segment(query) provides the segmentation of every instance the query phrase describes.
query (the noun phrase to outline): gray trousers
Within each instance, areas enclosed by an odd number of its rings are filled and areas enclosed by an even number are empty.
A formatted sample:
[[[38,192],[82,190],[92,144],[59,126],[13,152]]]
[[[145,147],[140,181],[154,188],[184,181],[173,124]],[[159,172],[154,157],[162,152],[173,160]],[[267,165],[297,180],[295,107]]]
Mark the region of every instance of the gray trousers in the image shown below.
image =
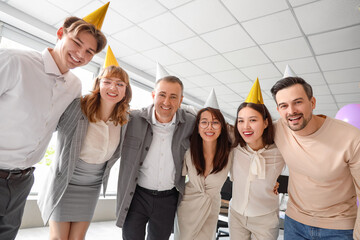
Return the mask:
[[[143,189],[141,187],[137,187],[135,193],[122,229],[122,234],[123,240],[145,240],[145,234],[146,224],[148,224],[147,229],[147,240],[168,240],[171,234],[174,224],[175,213],[177,208],[178,198],[179,194],[175,188],[172,190],[159,192]]]
[[[12,240],[16,237],[19,227],[20,227],[23,214],[26,200],[30,192],[32,186],[34,182],[34,176],[32,172],[31,174],[15,179],[6,179],[0,178],[0,240]]]

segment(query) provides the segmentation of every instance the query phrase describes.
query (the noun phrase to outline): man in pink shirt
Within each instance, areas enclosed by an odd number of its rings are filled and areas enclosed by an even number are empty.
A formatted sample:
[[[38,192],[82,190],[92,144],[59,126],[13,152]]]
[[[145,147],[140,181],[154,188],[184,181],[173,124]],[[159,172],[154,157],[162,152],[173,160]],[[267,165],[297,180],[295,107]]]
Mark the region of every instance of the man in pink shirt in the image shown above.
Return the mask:
[[[276,132],[275,141],[289,169],[289,200],[285,219],[284,238],[293,240],[300,239],[360,239],[360,231],[356,199],[360,194],[359,188],[360,184],[360,130],[345,122],[322,115],[313,115],[316,104],[316,100],[313,95],[311,86],[300,77],[287,77],[280,80],[272,87],[271,92],[277,104],[277,109],[281,118],[275,125]]]

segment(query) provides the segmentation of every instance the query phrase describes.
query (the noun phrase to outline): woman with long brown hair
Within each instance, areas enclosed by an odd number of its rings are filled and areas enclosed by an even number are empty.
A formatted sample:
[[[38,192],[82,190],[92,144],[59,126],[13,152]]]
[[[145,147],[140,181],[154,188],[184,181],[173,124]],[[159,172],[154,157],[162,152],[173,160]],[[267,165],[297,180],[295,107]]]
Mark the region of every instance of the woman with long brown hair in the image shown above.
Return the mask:
[[[215,235],[217,222],[220,209],[221,201],[220,191],[228,175],[229,169],[231,165],[229,159],[231,143],[229,139],[226,122],[220,110],[212,107],[205,107],[198,112],[196,119],[195,126],[190,141],[190,149],[186,152],[184,161],[183,174],[188,176],[188,181],[185,187],[185,193],[179,206],[177,211],[178,227],[176,234],[175,239],[186,240],[190,239],[205,240],[212,239]]]

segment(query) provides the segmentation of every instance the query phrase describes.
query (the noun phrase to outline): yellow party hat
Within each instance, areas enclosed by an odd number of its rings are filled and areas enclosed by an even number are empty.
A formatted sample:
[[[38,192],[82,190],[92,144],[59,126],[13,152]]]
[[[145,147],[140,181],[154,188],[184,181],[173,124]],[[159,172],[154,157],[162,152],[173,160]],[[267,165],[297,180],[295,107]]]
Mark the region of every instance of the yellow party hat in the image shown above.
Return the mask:
[[[95,25],[96,29],[101,30],[102,25],[104,21],[105,16],[110,3],[109,1],[108,3],[107,3],[93,12],[83,18],[83,20],[94,25]]]
[[[262,95],[258,78],[257,78],[250,91],[245,101],[245,102],[250,103],[260,104],[264,104]]]
[[[103,68],[105,68],[112,65],[116,66],[120,66],[119,65],[117,61],[116,58],[113,53],[109,45],[108,46],[108,47],[106,55],[104,64]]]

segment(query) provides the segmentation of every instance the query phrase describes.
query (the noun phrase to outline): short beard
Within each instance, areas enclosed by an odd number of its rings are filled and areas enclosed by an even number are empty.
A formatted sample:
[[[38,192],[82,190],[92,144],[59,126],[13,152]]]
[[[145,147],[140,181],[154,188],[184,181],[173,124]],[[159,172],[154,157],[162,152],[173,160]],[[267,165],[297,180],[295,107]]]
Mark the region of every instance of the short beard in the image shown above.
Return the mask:
[[[297,132],[295,131],[300,131],[304,129],[308,124],[311,121],[312,117],[312,112],[307,120],[306,118],[305,120],[304,115],[302,115],[303,119],[303,121],[301,125],[298,125],[294,126],[290,125],[289,120],[287,120],[287,124],[288,126],[291,130]]]

